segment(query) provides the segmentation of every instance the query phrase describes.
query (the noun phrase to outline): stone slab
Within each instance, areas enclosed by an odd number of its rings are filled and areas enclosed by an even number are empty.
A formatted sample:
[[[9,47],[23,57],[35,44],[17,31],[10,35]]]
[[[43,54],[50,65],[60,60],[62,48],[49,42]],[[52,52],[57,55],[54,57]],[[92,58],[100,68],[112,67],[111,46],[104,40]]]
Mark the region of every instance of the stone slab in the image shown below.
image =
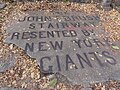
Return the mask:
[[[83,83],[85,84],[105,81],[111,78],[116,77],[117,80],[120,80],[120,49],[119,51],[120,46],[120,42],[115,41],[115,42],[112,41],[108,38],[103,38],[100,36],[107,36],[107,33],[105,33],[103,28],[99,26],[98,28],[100,21],[101,23],[100,18],[96,15],[88,15],[81,12],[69,11],[65,12],[60,10],[50,11],[50,13],[47,9],[46,11],[28,11],[23,15],[14,19],[6,26],[8,35],[5,41],[5,42],[14,44],[25,50],[25,52],[33,58],[37,58],[37,62],[40,67],[42,72],[47,73],[56,73],[58,72],[67,77],[69,81],[70,81],[74,84],[79,84]]]
[[[4,71],[8,70],[13,66],[14,66],[16,59],[15,61],[15,57],[13,53],[11,52],[10,52],[4,57],[0,58],[0,72],[6,72]]]

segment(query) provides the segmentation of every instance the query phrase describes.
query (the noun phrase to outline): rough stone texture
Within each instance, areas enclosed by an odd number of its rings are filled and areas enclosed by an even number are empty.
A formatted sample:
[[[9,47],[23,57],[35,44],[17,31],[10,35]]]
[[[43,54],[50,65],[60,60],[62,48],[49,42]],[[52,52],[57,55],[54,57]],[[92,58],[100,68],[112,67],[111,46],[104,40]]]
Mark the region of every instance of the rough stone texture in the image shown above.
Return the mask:
[[[17,88],[13,88],[3,87],[1,88],[0,89],[1,90],[26,90],[28,89]]]
[[[4,57],[0,58],[0,72],[6,72],[4,71],[8,70],[13,66],[14,66],[16,59],[15,61],[14,54],[10,52],[11,53],[7,53],[9,54],[5,56],[7,57]]]
[[[103,0],[101,3],[101,4],[105,10],[111,10],[112,8],[112,0]]]
[[[102,0],[102,5],[105,6],[110,6],[111,3],[112,5],[112,0]]]
[[[83,88],[80,90],[93,90],[90,88]]]
[[[115,3],[116,6],[120,6],[120,0],[117,0]]]
[[[69,1],[81,3],[90,3],[92,1],[90,0],[69,0]]]
[[[0,3],[0,9],[1,9],[5,8],[6,4],[4,3]]]
[[[120,42],[113,42],[108,40],[110,39],[106,38],[101,38],[100,36],[105,34],[104,30],[100,27],[96,27],[99,23],[100,21],[98,16],[87,15],[83,13],[74,11],[72,12],[66,12],[68,13],[59,10],[59,11],[50,12],[46,11],[37,12],[35,11],[28,11],[26,15],[21,17],[17,17],[17,19],[10,22],[9,26],[7,26],[7,33],[9,33],[9,35],[5,41],[5,42],[9,43],[13,43],[25,50],[27,54],[34,58],[36,58],[39,65],[40,65],[42,72],[47,73],[51,73],[51,72],[55,73],[58,72],[65,76],[68,80],[74,84],[79,84],[83,83],[85,84],[105,81],[114,77],[118,80],[120,79],[119,73],[120,69],[120,54],[119,50]],[[75,17],[70,20],[70,18],[66,17],[61,17],[64,16],[74,16],[72,15],[82,17],[81,19],[79,18],[75,19]],[[19,18],[21,21],[25,16],[29,21],[18,22]],[[65,22],[66,22],[70,25],[64,27],[60,24]],[[78,24],[75,28],[74,24],[70,24],[74,22]],[[52,16],[52,22],[48,17],[50,16]],[[118,50],[112,48],[113,46],[118,48],[116,49]],[[42,20],[40,16],[44,16],[43,17],[43,20]],[[39,21],[34,21],[39,18]],[[76,41],[79,41],[79,44],[76,43]],[[61,26],[55,26],[59,24]],[[59,31],[59,35],[57,32],[55,31]],[[26,32],[23,36],[23,32]],[[55,42],[57,43],[55,47]],[[47,16],[47,18],[44,17],[45,16]],[[57,18],[54,16],[58,16]],[[48,32],[50,33],[46,33],[46,31]],[[30,32],[32,32],[31,36]],[[63,45],[61,48],[62,43]],[[31,16],[36,16],[34,17]],[[40,23],[45,23],[43,24]],[[25,38],[23,39],[20,38]]]

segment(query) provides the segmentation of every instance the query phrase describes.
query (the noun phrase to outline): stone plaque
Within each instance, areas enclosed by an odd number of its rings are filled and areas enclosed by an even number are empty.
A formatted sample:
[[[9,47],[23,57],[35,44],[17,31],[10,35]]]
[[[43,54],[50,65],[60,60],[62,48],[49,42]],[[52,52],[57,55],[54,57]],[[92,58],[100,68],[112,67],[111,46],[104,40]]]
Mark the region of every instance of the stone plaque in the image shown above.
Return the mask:
[[[16,44],[16,45],[25,50],[25,52],[33,58],[36,58],[39,65],[43,73],[54,73],[59,72],[63,75],[67,77],[69,80],[75,84],[86,83],[96,82],[99,81],[103,81],[114,78],[115,77],[116,79],[120,79],[120,52],[119,54],[120,43],[118,42],[112,42],[109,38],[105,37],[103,38],[101,37],[107,35],[102,27],[99,26],[100,20],[100,18],[96,15],[89,15],[81,12],[71,11],[66,12],[59,10],[49,11],[49,13],[46,9],[46,11],[27,11],[26,14],[16,18],[13,20],[6,26],[8,35],[5,41],[5,42],[10,43]]]

